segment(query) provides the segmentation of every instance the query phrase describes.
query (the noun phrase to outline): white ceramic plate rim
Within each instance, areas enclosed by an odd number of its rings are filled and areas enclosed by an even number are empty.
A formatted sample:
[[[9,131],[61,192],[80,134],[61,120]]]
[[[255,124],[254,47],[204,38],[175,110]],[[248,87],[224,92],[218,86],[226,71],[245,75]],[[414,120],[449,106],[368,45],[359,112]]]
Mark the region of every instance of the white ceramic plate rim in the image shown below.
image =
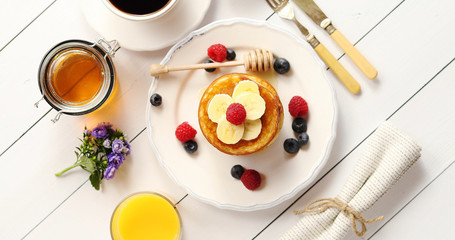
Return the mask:
[[[159,162],[166,170],[171,179],[187,191],[187,193],[203,202],[210,204],[222,209],[226,209],[238,211],[252,211],[271,208],[294,196],[314,181],[319,173],[327,162],[336,136],[336,126],[338,118],[338,112],[335,93],[332,83],[328,80],[327,71],[322,71],[332,93],[332,99],[334,115],[332,123],[332,127],[331,136],[324,155],[319,163],[314,169],[310,177],[295,188],[290,192],[268,203],[255,204],[247,206],[241,206],[218,202],[204,197],[194,192],[187,186],[179,182],[172,172],[167,170],[166,164],[153,140],[151,121],[151,104],[147,104],[146,115],[147,132],[153,150]],[[294,38],[313,55],[314,59],[321,65],[321,70],[327,68],[307,42],[288,31],[264,21],[255,20],[243,18],[232,18],[230,19],[218,20],[190,33],[188,36],[177,43],[171,48],[160,64],[165,65],[169,62],[173,54],[179,49],[195,37],[201,35],[214,28],[223,25],[230,25],[236,23],[243,23],[258,26],[266,26],[270,28],[287,34]],[[157,78],[154,77],[150,88],[147,100],[149,100],[151,95],[153,94],[157,83]]]

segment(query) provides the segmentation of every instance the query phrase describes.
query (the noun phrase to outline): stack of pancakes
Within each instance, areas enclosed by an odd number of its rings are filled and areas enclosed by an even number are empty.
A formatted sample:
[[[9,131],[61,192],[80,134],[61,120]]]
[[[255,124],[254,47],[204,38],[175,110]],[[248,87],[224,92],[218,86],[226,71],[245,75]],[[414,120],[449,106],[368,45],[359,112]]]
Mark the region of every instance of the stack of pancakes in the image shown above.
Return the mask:
[[[275,89],[271,84],[257,76],[249,74],[239,73],[230,73],[222,76],[211,83],[204,93],[200,101],[198,113],[199,124],[203,134],[208,141],[212,145],[222,152],[233,155],[245,155],[254,153],[264,149],[273,143],[277,137],[283,125],[283,106]],[[254,82],[258,85],[261,97],[265,100],[266,106],[265,112],[261,118],[262,126],[261,132],[257,138],[250,140],[241,140],[234,144],[226,144],[219,140],[216,133],[217,123],[210,121],[208,114],[207,109],[211,99],[217,94],[227,94],[231,96],[236,85],[242,80],[250,80]]]

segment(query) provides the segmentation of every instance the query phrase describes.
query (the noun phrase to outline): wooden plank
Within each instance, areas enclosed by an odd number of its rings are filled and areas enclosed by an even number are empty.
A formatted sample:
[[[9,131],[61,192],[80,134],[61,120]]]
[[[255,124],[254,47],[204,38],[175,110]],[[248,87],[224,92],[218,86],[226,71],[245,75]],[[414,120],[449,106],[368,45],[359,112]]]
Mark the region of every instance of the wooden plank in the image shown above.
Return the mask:
[[[349,41],[354,44],[367,34],[391,12],[404,1],[402,0],[388,0],[379,2],[358,0],[343,1],[327,0],[315,0],[316,3],[329,19],[331,19],[334,26],[342,32]],[[335,57],[341,56],[343,52],[339,46],[331,39],[327,32],[315,23],[295,4],[293,4],[296,18],[328,48],[332,52]],[[370,53],[371,48],[369,47],[357,46],[355,47],[375,66],[376,59],[381,57]],[[353,69],[357,70],[355,67]]]
[[[455,86],[453,79],[455,75],[455,60],[448,66],[417,95],[413,99],[410,103],[405,106],[406,111],[400,111],[393,115],[391,119],[398,127],[410,133],[422,145],[422,156],[418,163],[406,179],[406,180],[400,183],[400,187],[394,188],[390,191],[389,197],[378,203],[377,207],[370,211],[372,215],[384,214],[389,218],[395,213],[424,187],[447,167],[455,161],[455,147],[454,149],[455,139],[451,132],[453,132],[453,123],[455,120],[455,106],[446,104],[455,100],[453,93]],[[422,238],[433,238],[433,231],[419,231]],[[435,123],[438,127],[425,127]],[[409,219],[414,219],[413,215],[405,216]],[[449,190],[446,196],[453,195]],[[372,228],[368,236],[373,233],[374,228]],[[435,202],[427,202],[426,206]],[[425,114],[422,114],[422,109],[425,109]],[[445,186],[450,189],[450,184]]]
[[[376,81],[374,84],[366,85],[373,89],[368,91],[360,97],[355,97],[348,95],[344,95],[342,86],[335,86],[340,99],[348,99],[342,104],[343,108],[340,112],[340,130],[339,135],[345,137],[340,137],[332,155],[336,160],[343,156],[348,152],[369,132],[373,129],[378,122],[386,117],[406,99],[428,79],[427,76],[436,69],[440,69],[440,65],[447,62],[447,56],[450,56],[450,52],[446,55],[442,55],[442,59],[431,64],[428,64],[421,59],[415,59],[410,49],[423,48],[423,54],[427,54],[430,58],[441,55],[431,54],[430,47],[426,45],[425,39],[416,39],[410,37],[402,39],[405,42],[396,49],[404,48],[406,54],[395,60],[390,60],[390,55],[384,56],[388,58],[383,60],[384,69],[388,69],[386,79],[405,79],[399,85],[401,92],[393,91],[394,87],[390,82]],[[71,150],[77,141],[72,141],[80,133],[80,129],[84,123],[75,118],[63,118],[60,123],[61,128],[53,130],[51,125],[39,124],[32,129],[27,140],[22,141],[13,149],[1,158],[7,162],[17,162],[22,159],[26,159],[30,154],[20,154],[21,147],[28,147],[28,143],[33,146],[30,150],[32,152],[39,149],[38,147],[45,147],[37,153],[49,154],[41,158],[52,157],[52,160],[64,158],[64,157],[70,155],[63,152],[72,152]],[[129,53],[122,56],[124,59],[120,65],[124,67],[124,76],[135,76],[130,78],[135,83],[131,88],[129,84],[123,85],[124,97],[117,103],[123,105],[122,109],[127,109],[126,106],[133,108],[124,114],[130,114],[128,119],[118,116],[122,113],[120,113],[108,119],[118,119],[120,126],[128,132],[137,132],[134,126],[143,120],[143,113],[139,113],[144,109],[141,105],[144,100],[140,100],[137,96],[144,93],[140,90],[148,84],[136,83],[142,79],[141,71],[145,71],[146,61],[155,54],[146,53],[138,54]],[[39,209],[28,208],[29,212],[20,212],[14,219],[19,219],[32,218],[23,226],[19,226],[9,232],[16,231],[20,234],[28,230],[32,226],[38,222],[60,203],[64,199],[80,186],[85,177],[76,173],[69,176],[64,180],[58,179],[61,182],[66,182],[54,188],[41,188],[28,195],[23,193],[31,187],[24,188],[19,193],[24,195],[24,197],[39,197],[35,201],[37,202],[35,206],[40,206]],[[233,229],[238,230],[241,236],[252,236],[260,230],[260,226],[267,223],[276,216],[280,209],[285,208],[288,202],[273,209],[265,211],[260,214],[251,214],[252,218],[244,217],[249,222],[253,222],[254,228],[244,227],[237,224],[239,218],[230,214],[227,218],[223,219],[223,211],[204,204],[199,204],[195,205],[189,204],[186,210],[198,205],[201,216],[207,212],[213,210],[215,216],[219,216],[221,220],[225,225],[231,227],[220,228],[217,237],[219,238],[221,234],[227,238],[232,235],[227,234],[223,234],[222,230],[231,233]],[[43,227],[43,231],[35,234],[44,234],[42,236],[53,236],[52,224],[66,219],[73,213],[71,209],[76,208],[77,204],[72,202],[65,208],[59,209],[46,219],[40,227],[33,232],[38,231]],[[32,145],[43,134],[47,134],[52,131],[52,137],[46,137],[46,139],[72,139],[63,141],[59,144],[65,149],[59,150],[62,152],[45,153],[51,150],[51,145],[49,141],[37,146]],[[377,36],[370,38],[368,37],[361,42],[365,49],[373,49],[368,53],[375,56],[383,56],[384,50],[378,51],[373,47],[385,40],[384,37],[380,37],[376,40]],[[22,165],[16,164],[9,165],[6,169],[16,171],[20,170],[25,171],[24,175],[33,171],[46,170],[43,175],[49,176],[53,172],[45,169],[50,166],[55,167],[55,163],[49,162],[42,166],[40,165],[36,166],[37,169],[29,169],[22,170]],[[87,191],[91,188],[85,184],[81,188],[89,188],[85,191],[81,192],[79,197],[79,191],[68,200],[69,202],[73,197],[76,199],[82,199],[90,198],[92,191]],[[217,223],[211,219],[201,219],[201,222],[193,222],[209,228],[219,226],[209,225]],[[36,185],[47,184],[58,184],[55,179],[43,178],[38,177],[39,181]],[[409,79],[403,77],[407,73],[412,72],[408,70],[425,66],[425,71],[420,71],[409,77]],[[390,66],[400,64],[404,57],[407,61],[403,69],[398,69]],[[50,194],[51,203],[47,204],[42,204],[45,201],[43,193]],[[358,128],[354,129],[350,126],[354,126],[363,118],[370,123],[358,125]],[[389,36],[393,34],[390,32],[385,28],[378,32]],[[365,117],[365,112],[369,112],[372,108],[377,109],[377,113],[372,113]],[[383,92],[390,92],[389,99],[383,100]],[[416,40],[412,47],[404,45],[410,40]],[[392,41],[390,41],[378,46],[393,46]],[[441,36],[447,36],[432,28],[431,33],[437,32]],[[442,50],[448,43],[444,41],[440,46]],[[342,31],[349,37],[352,31]],[[9,189],[5,194],[15,193],[13,190]],[[106,110],[104,116],[115,110]],[[65,2],[65,7],[75,7]],[[61,163],[62,167],[73,161]],[[180,204],[186,204],[191,198],[185,200]],[[57,216],[55,220],[50,220],[54,214]],[[5,177],[0,182],[4,183],[7,181]],[[97,119],[92,119],[87,121],[96,122]],[[391,56],[396,57],[396,52],[391,54]],[[15,216],[10,211],[8,216]],[[29,179],[22,184],[33,181]],[[78,221],[78,225],[86,223]],[[74,22],[74,16],[69,18]],[[66,189],[70,189],[73,191],[64,191]],[[404,91],[409,86],[410,90]],[[76,30],[76,32],[80,31],[84,32],[84,30]],[[133,74],[137,74],[141,77],[137,77]],[[418,66],[412,65],[411,63],[417,64]],[[128,61],[132,62],[128,66]],[[102,221],[106,221],[103,216]],[[78,234],[88,234],[88,232]],[[73,238],[77,238],[77,233]],[[334,162],[329,163],[333,166]],[[408,11],[416,9],[407,9]],[[388,24],[392,25],[393,21]],[[119,54],[116,59],[120,58]],[[74,180],[68,179],[73,177]],[[209,235],[214,234],[212,231]],[[371,10],[375,6],[371,6]],[[49,116],[45,120],[49,120]],[[65,132],[65,128],[69,130]],[[23,43],[27,42],[24,39]],[[432,52],[435,49],[431,48]],[[325,171],[329,170],[326,167]],[[21,184],[16,184],[20,187]],[[91,36],[89,34],[84,36]],[[336,179],[342,179],[341,177]]]
[[[92,127],[99,121],[111,121],[114,125],[133,137],[145,128],[145,107],[148,101],[147,96],[151,78],[148,73],[150,63],[159,63],[168,49],[152,52],[135,52],[124,49],[118,51],[114,60],[117,70],[119,82],[118,91],[112,102],[101,110],[89,115],[76,117],[64,116],[54,125],[50,121],[55,115],[55,110],[46,115],[50,108],[45,102],[40,103],[40,109],[33,109],[33,103],[40,98],[36,82],[37,68],[45,52],[56,43],[67,39],[80,38],[93,41],[99,37],[86,23],[79,11],[62,11],[62,9],[79,9],[76,1],[58,1],[3,51],[0,54],[0,66],[10,70],[0,72],[1,109],[13,115],[0,115],[0,120],[5,127],[1,131],[0,149],[5,149],[29,127],[44,115],[43,119],[37,123],[8,150],[1,157],[2,164],[0,182],[8,186],[4,188],[0,202],[4,205],[0,208],[3,213],[1,223],[11,227],[1,233],[6,239],[23,237],[70,196],[84,188],[91,189],[82,195],[90,198],[93,189],[86,182],[87,174],[82,171],[74,171],[61,178],[55,178],[54,173],[72,164],[75,160],[73,151],[79,143],[77,139],[85,126]],[[250,12],[246,10],[235,12],[232,16],[248,16]],[[22,176],[13,184],[9,184],[19,171]],[[37,35],[41,37],[33,46],[29,44]],[[26,59],[18,53],[26,52],[30,55]],[[10,98],[19,99],[13,107]],[[153,158],[152,162],[157,163],[150,151],[147,155]],[[159,179],[171,181],[166,175]],[[117,199],[112,199],[111,204],[118,203]],[[117,196],[126,196],[125,191]],[[30,66],[25,72],[23,66]],[[21,108],[27,111],[14,111]],[[147,180],[144,176],[138,179]],[[144,139],[144,143],[150,144]],[[261,19],[266,17],[262,14]]]
[[[0,52],[0,67],[5,70],[0,71],[0,106],[3,112],[9,114],[0,114],[0,122],[5,126],[9,126],[0,131],[3,137],[0,141],[0,153],[2,153],[29,128],[34,124],[45,114],[49,111],[50,107],[43,100],[37,110],[33,105],[41,98],[37,78],[39,65],[46,52],[54,45],[64,40],[78,38],[84,38],[88,40],[96,40],[98,35],[85,24],[83,19],[78,11],[61,11],[67,2],[63,1],[54,4],[19,36],[6,48]],[[78,8],[77,2],[72,2],[70,7],[74,10]]]
[[[394,109],[396,109],[420,88],[450,60],[451,53],[443,56],[443,60],[437,61],[431,64],[425,59],[414,58],[411,49],[419,49],[427,56],[431,59],[435,59],[440,56],[440,52],[434,49],[434,45],[428,45],[426,40],[422,39],[417,41],[411,37],[405,38],[408,33],[400,33],[399,37],[403,39],[396,48],[404,50],[407,54],[406,56],[399,56],[399,61],[406,59],[406,64],[407,68],[399,70],[394,66],[397,62],[391,62],[385,65],[384,74],[389,77],[382,78],[367,87],[381,88],[383,92],[390,92],[387,99],[378,94],[379,89],[368,90],[369,96],[362,95],[363,99],[354,103],[350,102],[341,104],[343,111],[339,113],[348,120],[340,121],[341,128],[340,139],[338,140],[332,157],[333,161],[326,167],[325,172],[353,148],[376,127],[378,123],[385,119],[393,113]],[[243,227],[241,223],[237,224],[238,218],[230,216],[219,209],[218,213],[208,214],[210,216],[220,216],[219,221],[225,223],[231,222],[235,227],[230,229],[226,229],[226,233],[222,234],[222,229],[216,228],[218,222],[215,222],[212,228],[218,229],[220,231],[213,231],[211,236],[206,230],[206,237],[211,237],[230,236],[234,229],[240,232],[238,236],[251,236],[248,234],[252,231],[250,227]],[[330,182],[319,187],[317,193],[324,193],[324,190],[333,190],[326,193],[336,193],[343,182],[338,179],[344,179],[348,176],[350,172],[346,170],[339,170]],[[421,12],[413,13],[417,9],[424,10],[423,2],[419,2],[411,5],[403,5],[405,9],[399,9],[408,19],[401,24],[406,25],[419,19]],[[392,31],[388,32],[388,26],[380,27],[382,32],[376,33],[378,40],[369,39],[366,45],[370,44],[375,45],[396,33],[396,29],[406,29],[401,26],[394,26]],[[435,34],[444,39],[444,45],[440,49],[445,49],[449,44],[449,40],[445,40],[448,35],[436,28],[431,31],[431,34]],[[399,93],[391,82],[382,83],[386,79],[398,79],[402,80]],[[259,236],[265,239],[275,239],[275,235],[270,232],[275,232],[280,233],[280,231],[267,231],[267,233]],[[446,5],[431,5],[433,11],[443,12]],[[261,216],[261,221],[266,218],[264,215],[270,214],[272,220],[274,216],[271,214],[277,210],[273,209]],[[415,74],[410,70],[415,69],[416,65],[420,68],[426,69],[421,72]],[[393,18],[393,20],[384,22],[384,24],[395,25],[398,20]],[[354,165],[354,161],[348,162],[340,169],[351,169],[346,164]],[[255,217],[250,218],[251,225],[256,226],[257,217]],[[369,123],[369,128],[357,122],[362,120]],[[209,226],[213,221],[204,221],[203,226]],[[388,46],[394,46],[395,40],[389,40]],[[206,212],[217,211],[208,206]],[[289,201],[276,208],[282,207],[285,208]],[[414,88],[413,91],[405,92],[409,87]],[[408,42],[413,42],[412,46],[405,46]],[[349,99],[349,96],[344,96],[340,99]],[[355,110],[346,108],[346,106],[352,106]],[[352,126],[362,126],[359,128],[353,129]],[[191,198],[183,200],[182,204],[191,199]],[[330,194],[322,194],[317,196],[326,196]],[[355,158],[354,152],[350,157]],[[391,106],[391,103],[393,107],[387,108],[384,106]],[[440,14],[447,18],[448,15]],[[202,210],[202,205],[197,210]],[[437,22],[442,19],[436,19],[435,22]],[[337,93],[341,92],[337,87]],[[357,119],[354,124],[351,121]],[[383,35],[382,37],[378,37],[378,34]],[[355,108],[360,106],[360,110]],[[279,220],[283,219],[286,221],[282,216]],[[376,54],[380,55],[379,50]],[[365,115],[366,111],[370,114]]]
[[[111,180],[103,180],[103,185],[101,191],[97,191],[87,182],[72,196],[68,199],[52,214],[44,220],[44,221],[26,237],[32,239],[41,239],[58,238],[61,236],[55,236],[55,230],[57,227],[59,233],[72,233],[65,236],[65,239],[110,239],[109,225],[111,216],[116,206],[123,199],[132,193],[145,191],[158,192],[165,195],[175,202],[176,202],[186,195],[185,191],[177,186],[167,175],[167,173],[155,158],[146,134],[142,134],[132,142],[131,147],[132,151],[131,154],[117,172],[115,177]],[[22,224],[31,222],[25,219],[18,219]],[[21,232],[23,234],[18,237],[23,237],[27,233]],[[65,220],[70,216],[72,221]],[[64,179],[58,179],[58,181],[64,182]],[[25,212],[20,214],[28,215]],[[27,232],[33,228],[28,228]],[[39,222],[33,222],[34,225]]]
[[[22,31],[32,22],[49,6],[55,1],[53,0],[38,1],[28,0],[22,1],[3,1],[0,10],[0,29],[2,30],[2,34],[0,36],[0,51]]]
[[[449,106],[445,103],[453,102],[455,98],[452,93],[455,88],[455,84],[452,80],[455,73],[455,63],[453,62],[396,113],[391,117],[390,121],[415,139],[422,147],[422,157],[412,169],[371,209],[364,214],[367,218],[384,215],[386,220],[368,225],[367,239],[372,234],[415,196],[420,191],[449,165],[454,161],[455,148],[451,147],[455,144],[455,139],[447,132],[453,132],[453,123],[455,119],[455,106]],[[363,144],[351,153],[332,171],[260,235],[257,239],[275,239],[296,223],[300,218],[291,212],[302,208],[310,201],[325,197],[334,197],[338,192],[354,167],[356,160],[362,151]],[[433,238],[434,231],[419,231],[419,238]],[[378,236],[392,236],[395,232],[381,234],[382,231],[387,231],[387,227],[379,232]],[[411,219],[415,218],[412,214],[401,216],[397,216],[403,219]],[[346,239],[356,238],[352,232]],[[440,127],[432,127],[427,124],[438,124]],[[446,196],[454,195],[449,191]],[[376,239],[387,239],[379,237]]]
[[[362,92],[359,96],[355,96],[346,91],[330,71],[328,77],[334,84],[339,106],[339,128],[336,143],[342,142],[344,144],[335,144],[332,156],[334,160],[329,164],[328,169],[352,149],[382,121],[386,118],[430,79],[455,56],[455,49],[450,47],[455,37],[442,26],[440,22],[449,21],[450,16],[444,12],[451,12],[455,7],[451,1],[446,1],[429,4],[424,1],[405,2],[358,44],[367,48],[372,55],[377,56],[380,68],[378,79],[372,81],[363,77],[359,71],[355,71],[355,66],[349,64],[349,60],[344,57],[340,60],[359,82],[362,86]],[[435,13],[436,18],[428,19],[420,17],[427,11]],[[428,38],[422,37],[419,31],[424,25]],[[285,23],[277,18],[271,18],[272,23]],[[440,40],[437,47],[432,40],[436,38]]]
[[[132,137],[145,128],[144,115],[150,78],[148,74],[148,65],[152,62],[159,62],[166,51],[139,53],[121,49],[114,60],[117,68],[119,82],[117,94],[112,102],[101,110],[89,115],[80,117],[62,116],[58,123],[53,124],[49,121],[54,117],[54,110],[40,121],[11,148],[0,157],[2,164],[0,182],[5,185],[1,200],[3,215],[1,222],[13,226],[2,232],[11,238],[18,238],[23,236],[77,189],[88,177],[85,172],[75,171],[60,178],[55,177],[54,173],[75,162],[74,151],[85,125],[90,128],[100,121],[109,121]],[[33,107],[34,101],[40,99],[36,81],[36,70],[43,54],[54,44],[63,40],[77,38],[90,40],[99,38],[87,25],[78,11],[60,11],[64,9],[79,9],[76,1],[59,1],[44,14],[7,48],[1,54],[0,64],[10,71],[1,71],[2,110],[10,114],[0,115],[2,124],[7,127],[2,128],[2,148],[8,144],[25,129],[42,116],[50,107],[43,101],[38,110]],[[37,36],[41,36],[41,40],[29,45]],[[25,58],[19,53],[28,52],[29,56]],[[11,106],[11,99],[19,99]],[[25,72],[23,66],[28,66]],[[19,172],[22,177],[16,177]],[[14,184],[8,184],[14,179]]]
[[[455,178],[452,177],[455,175],[455,165],[452,164],[433,182],[426,188],[397,215],[392,219],[377,233],[368,239],[430,239],[452,239],[455,233],[455,228],[453,228],[453,222],[450,221],[455,213],[455,208],[451,207],[455,196]]]
[[[40,209],[37,214],[36,209],[33,213],[36,217],[30,219],[29,224],[24,224],[22,231],[23,233],[23,229],[27,230],[35,223],[39,222],[40,217],[46,216],[46,212],[47,213],[55,206],[71,193],[72,193],[70,190],[62,193],[57,194],[58,196],[53,195],[52,200],[47,204],[42,204],[43,199],[38,199],[36,206],[40,205]],[[80,186],[81,179],[83,179],[83,177],[79,175],[71,175],[75,178],[70,181],[66,181],[61,185],[56,187],[56,189],[66,187],[69,189],[73,190]],[[48,190],[46,190],[38,186],[44,185],[46,186],[50,184],[42,184],[45,183],[51,183],[56,184],[54,179],[41,179],[42,181],[37,182],[36,185],[37,189],[30,193],[29,192],[30,196],[38,195],[42,192],[51,192]],[[35,127],[32,132],[30,137],[30,141],[34,140],[33,136],[41,135],[40,134],[39,132],[44,133],[46,130],[50,129],[50,126],[40,124]],[[67,127],[73,125],[79,125],[77,120],[71,121],[67,120],[67,118],[63,118],[59,124],[63,127]],[[52,153],[56,156],[65,156],[64,152],[71,152],[72,146],[75,144],[68,144],[63,144],[69,146],[63,148],[60,153]],[[10,159],[10,157],[4,158],[13,160],[15,159],[19,159],[22,157],[26,156],[26,154],[22,155],[20,154],[14,153]],[[136,87],[133,89],[131,91],[138,95],[138,89],[143,88],[142,84],[141,86]],[[79,130],[75,130],[70,133],[66,133],[70,136],[77,135]],[[134,121],[124,125],[122,128],[127,126],[135,126]],[[129,55],[125,61],[126,62],[134,58]],[[136,65],[143,60],[139,60],[134,62]],[[55,139],[62,139],[62,136],[56,136]],[[42,129],[36,134],[35,129]],[[134,76],[134,73],[128,72],[130,76]],[[22,214],[26,215],[31,213],[22,212]],[[59,129],[61,130],[56,130],[56,132],[63,132],[63,130]],[[134,69],[130,64],[128,68]],[[62,167],[68,163],[66,161],[64,165],[62,162]],[[52,165],[52,163],[48,163],[48,167]],[[11,168],[19,168],[17,165]],[[120,52],[116,59],[119,59]],[[135,116],[132,112],[130,116]],[[51,174],[50,170],[47,174]],[[19,143],[24,145],[24,142]],[[46,147],[43,152],[47,150]],[[46,120],[51,117],[50,115]],[[28,188],[24,187],[24,192],[26,188]],[[27,209],[31,211],[33,209]],[[71,123],[66,123],[69,121]],[[12,152],[19,151],[16,150]],[[127,66],[124,67],[127,69]],[[65,124],[62,123],[65,122]],[[134,56],[135,57],[139,56]]]

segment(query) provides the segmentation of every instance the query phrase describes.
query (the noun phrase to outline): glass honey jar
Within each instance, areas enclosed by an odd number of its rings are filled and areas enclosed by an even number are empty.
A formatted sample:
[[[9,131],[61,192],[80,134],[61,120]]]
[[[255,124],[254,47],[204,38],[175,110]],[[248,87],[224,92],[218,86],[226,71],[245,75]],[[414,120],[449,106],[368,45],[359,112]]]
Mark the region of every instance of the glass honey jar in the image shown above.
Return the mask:
[[[90,113],[102,107],[113,94],[116,83],[116,74],[112,58],[120,47],[116,41],[108,41],[101,39],[95,42],[90,42],[83,40],[69,40],[59,43],[48,51],[40,64],[38,78],[40,90],[44,100],[53,108],[59,112],[53,120],[55,122],[58,120],[61,114],[76,115],[82,115]]]

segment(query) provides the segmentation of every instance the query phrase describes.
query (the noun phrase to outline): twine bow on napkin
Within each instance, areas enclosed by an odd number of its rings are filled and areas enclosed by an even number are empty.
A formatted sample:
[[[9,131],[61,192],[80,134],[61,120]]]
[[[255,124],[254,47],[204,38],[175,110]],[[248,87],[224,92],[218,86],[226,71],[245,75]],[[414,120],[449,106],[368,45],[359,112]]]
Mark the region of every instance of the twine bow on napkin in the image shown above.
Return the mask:
[[[351,227],[358,236],[363,236],[366,232],[366,224],[382,220],[382,217],[367,220],[360,215],[367,210],[383,196],[417,160],[420,156],[421,147],[414,142],[414,140],[389,123],[384,121],[370,137],[360,158],[353,171],[337,197],[333,198],[325,198],[316,200],[310,203],[302,210],[294,212],[297,214],[306,213],[299,222],[295,225],[282,236],[281,240],[316,239],[326,239],[331,240],[344,238]],[[357,228],[357,222],[361,224],[361,232]]]
[[[303,210],[293,211],[296,215],[304,213],[321,213],[325,211],[329,208],[336,208],[340,210],[350,218],[353,231],[354,231],[357,236],[363,236],[366,232],[366,223],[372,223],[378,221],[383,220],[384,217],[382,216],[372,219],[367,220],[362,217],[359,212],[358,212],[341,200],[337,198],[324,198],[320,199],[310,202]],[[360,232],[358,231],[356,222],[361,222],[362,231]]]

